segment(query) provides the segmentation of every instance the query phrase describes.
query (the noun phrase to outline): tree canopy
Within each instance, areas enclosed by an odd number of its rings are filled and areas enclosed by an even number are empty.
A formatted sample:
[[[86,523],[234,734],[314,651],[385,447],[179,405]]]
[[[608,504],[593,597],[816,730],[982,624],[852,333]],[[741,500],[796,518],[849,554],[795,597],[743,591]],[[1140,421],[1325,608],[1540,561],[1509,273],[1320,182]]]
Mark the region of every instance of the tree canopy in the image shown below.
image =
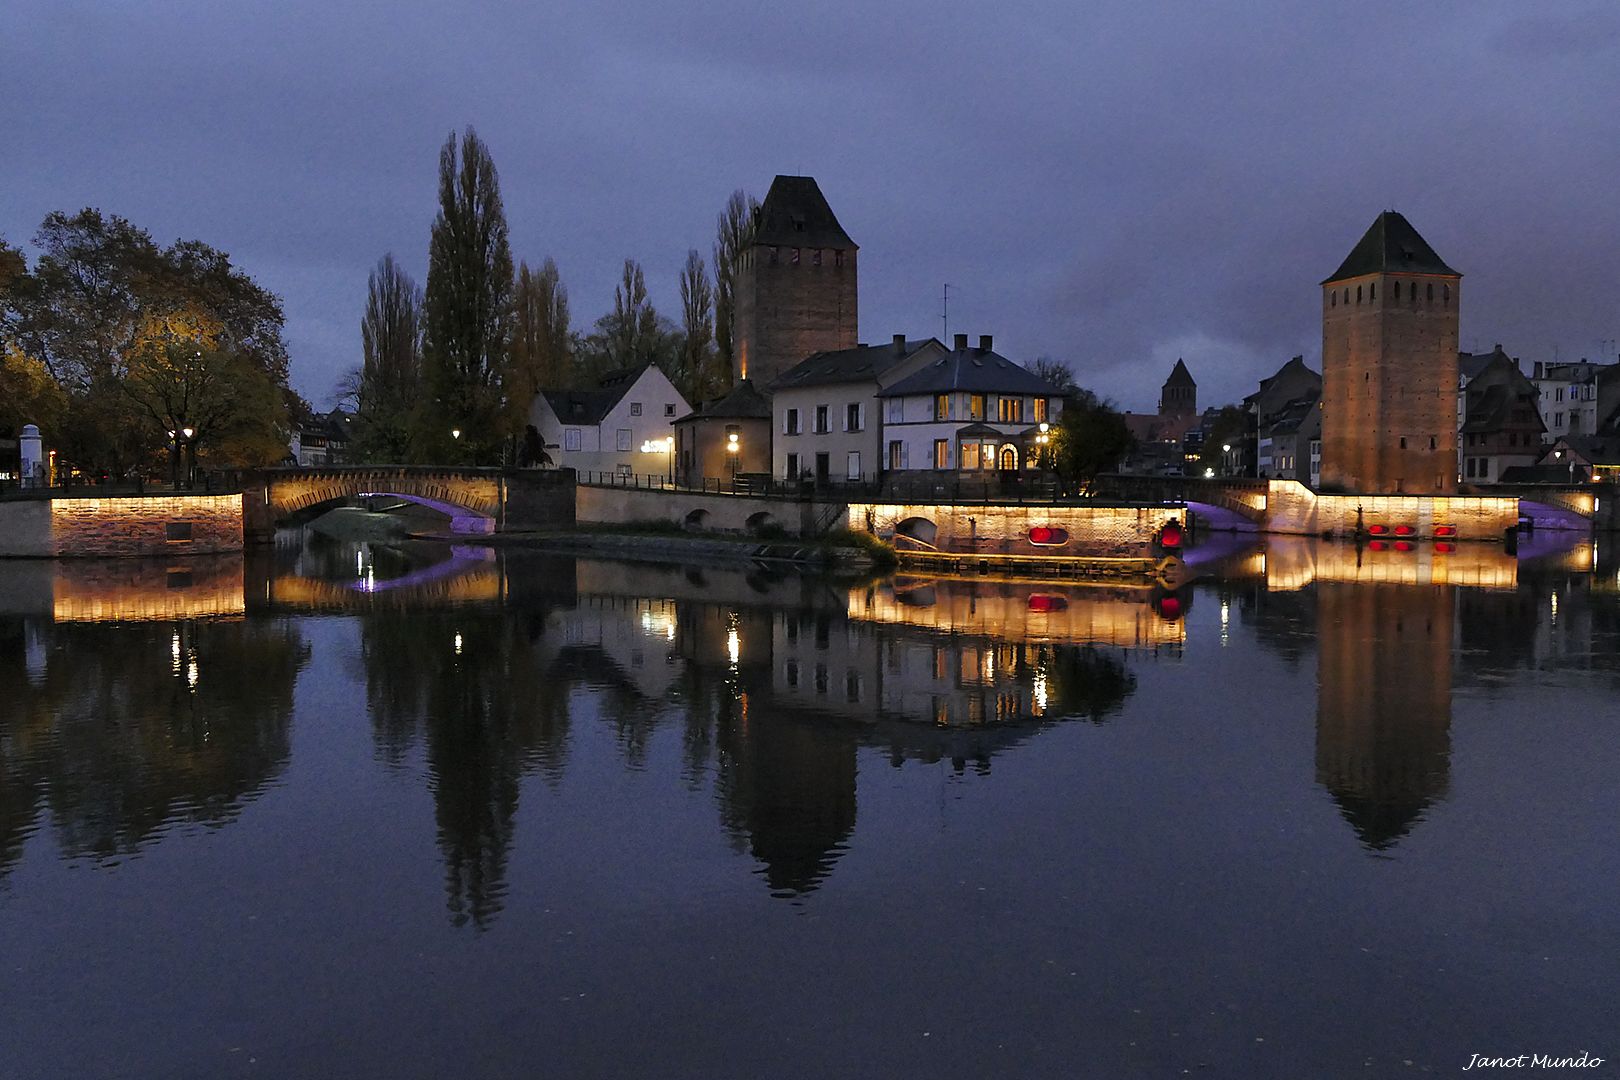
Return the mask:
[[[1123,416],[1109,403],[1088,390],[1077,389],[1067,399],[1053,436],[1052,451],[1054,468],[1065,485],[1085,487],[1099,474],[1115,468],[1131,447],[1133,440]]]

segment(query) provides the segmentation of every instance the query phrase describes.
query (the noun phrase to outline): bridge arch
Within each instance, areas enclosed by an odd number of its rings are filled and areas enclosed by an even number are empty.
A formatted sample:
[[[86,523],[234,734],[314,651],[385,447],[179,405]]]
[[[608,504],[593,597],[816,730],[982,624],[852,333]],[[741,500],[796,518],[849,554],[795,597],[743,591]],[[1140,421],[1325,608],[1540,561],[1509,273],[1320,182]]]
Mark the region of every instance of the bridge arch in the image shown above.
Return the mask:
[[[277,523],[322,504],[371,495],[387,495],[429,507],[450,517],[451,532],[472,535],[493,533],[503,513],[504,485],[499,470],[393,466],[335,466],[314,469],[294,468],[261,470],[244,485],[245,510],[254,527],[268,533]]]

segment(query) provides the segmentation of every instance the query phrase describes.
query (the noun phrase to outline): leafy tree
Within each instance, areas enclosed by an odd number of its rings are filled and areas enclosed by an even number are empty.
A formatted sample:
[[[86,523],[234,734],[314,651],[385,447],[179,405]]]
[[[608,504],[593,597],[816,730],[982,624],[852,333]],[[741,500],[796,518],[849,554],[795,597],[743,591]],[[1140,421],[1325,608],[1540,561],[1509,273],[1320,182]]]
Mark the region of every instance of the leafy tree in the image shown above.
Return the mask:
[[[1247,410],[1238,405],[1229,404],[1220,408],[1204,436],[1200,449],[1196,475],[1202,476],[1211,469],[1216,477],[1235,471],[1246,472],[1245,463],[1250,460],[1248,453],[1251,417]],[[1232,452],[1223,451],[1222,447],[1228,445],[1234,447]]]
[[[419,412],[416,435],[417,452],[430,460],[470,459],[475,462],[492,460],[508,435],[503,396],[512,323],[513,267],[497,172],[486,147],[469,125],[461,138],[459,156],[454,132],[441,150],[439,169],[439,213],[432,227],[428,273],[423,303],[423,355],[428,393]]]
[[[14,343],[0,342],[0,433],[15,437],[26,424],[35,424],[50,437],[58,434],[68,406],[67,396],[42,362],[26,354]]]
[[[409,460],[411,415],[421,396],[422,377],[421,340],[423,292],[389,253],[383,257],[369,276],[367,305],[362,321],[363,365],[351,389],[360,430],[353,451],[358,460],[400,462]]]
[[[1067,364],[1048,356],[1040,356],[1033,364],[1031,370],[1035,375],[1053,386],[1060,395],[1067,396],[1077,391],[1078,387],[1072,371]]]
[[[548,257],[536,274],[524,263],[520,264],[515,295],[515,310],[508,397],[512,430],[526,433],[529,410],[535,396],[541,389],[562,387],[572,381],[572,354],[567,293],[554,261]]]
[[[1133,441],[1123,416],[1109,403],[1087,390],[1079,389],[1068,397],[1054,432],[1052,447],[1053,467],[1066,486],[1086,487],[1098,474],[1115,468],[1131,447]]]
[[[753,241],[759,202],[739,188],[733,192],[717,219],[717,237],[713,250],[715,281],[715,341],[719,388],[729,390],[735,369],[734,334],[735,300],[734,292],[735,270],[739,257]]]
[[[689,250],[686,262],[680,276],[680,290],[683,314],[683,336],[677,368],[676,385],[690,402],[697,403],[716,395],[719,388],[713,361],[713,294],[702,258],[695,249]]]

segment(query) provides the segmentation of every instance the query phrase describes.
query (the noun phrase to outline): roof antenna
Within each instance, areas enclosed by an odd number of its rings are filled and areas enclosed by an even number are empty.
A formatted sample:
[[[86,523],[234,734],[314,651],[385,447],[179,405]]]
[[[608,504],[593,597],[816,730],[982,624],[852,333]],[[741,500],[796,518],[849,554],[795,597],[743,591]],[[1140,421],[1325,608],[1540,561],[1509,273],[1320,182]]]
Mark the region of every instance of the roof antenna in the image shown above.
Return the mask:
[[[949,336],[948,309],[950,283],[945,283],[943,287],[942,300],[942,321],[943,325],[942,338],[942,342],[949,342]]]

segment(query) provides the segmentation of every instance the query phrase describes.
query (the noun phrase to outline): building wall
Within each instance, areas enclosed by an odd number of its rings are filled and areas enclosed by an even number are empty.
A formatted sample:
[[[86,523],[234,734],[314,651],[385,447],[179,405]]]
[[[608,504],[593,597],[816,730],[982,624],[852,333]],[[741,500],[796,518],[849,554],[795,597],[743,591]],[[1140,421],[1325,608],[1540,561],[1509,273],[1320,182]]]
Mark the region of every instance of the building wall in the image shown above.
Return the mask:
[[[1182,517],[1178,509],[1153,506],[954,505],[925,504],[857,503],[849,506],[847,527],[887,538],[916,529],[905,524],[917,518],[932,525],[933,545],[941,550],[987,554],[1144,557],[1150,553],[1154,535],[1168,519]],[[1028,541],[1029,530],[1038,526],[1063,528],[1070,536],[1062,546],[1036,546]]]
[[[575,513],[578,523],[614,525],[665,522],[697,531],[747,533],[763,525],[780,526],[788,536],[816,535],[827,530],[822,522],[829,514],[829,504],[776,498],[613,487],[581,486],[577,488]],[[836,523],[841,524],[844,516],[838,513]]]
[[[881,399],[879,404],[884,416],[882,439],[882,468],[889,472],[896,468],[890,461],[889,443],[899,441],[902,445],[903,463],[897,468],[910,471],[936,469],[934,442],[941,439],[946,441],[948,458],[944,468],[954,470],[965,468],[958,459],[961,429],[970,425],[983,423],[1003,433],[1000,445],[1010,443],[1020,446],[1020,468],[1024,467],[1020,434],[1037,423],[1036,396],[985,394],[984,419],[974,419],[969,393],[949,393],[949,420],[936,421],[934,395],[907,395],[903,397]],[[1022,402],[1022,422],[998,423],[1000,399],[1017,396]],[[1062,398],[1046,397],[1046,421],[1055,425],[1062,409]]]
[[[1461,284],[1456,277],[1377,274],[1328,283],[1322,290],[1323,348],[1322,483],[1356,492],[1448,493],[1455,490],[1457,469],[1458,316]]]
[[[655,367],[647,369],[597,425],[567,423],[565,418],[558,418],[543,395],[537,395],[530,409],[530,421],[536,428],[555,467],[573,469],[579,473],[610,473],[627,472],[638,475],[669,475],[669,458],[664,452],[644,452],[641,445],[674,436],[673,420],[690,412],[692,408],[663,373]],[[580,450],[568,450],[568,431],[578,430]]]
[[[769,473],[780,478],[781,474],[773,468],[771,453],[771,420],[763,418],[737,418],[716,417],[675,424],[676,477],[686,486],[700,486],[705,480],[728,479],[733,475],[733,458],[737,474]],[[739,436],[739,450],[734,454],[728,451],[728,431],[734,425]]]
[[[858,453],[860,474],[870,477],[877,474],[882,467],[879,458],[882,430],[876,384],[872,382],[852,382],[781,389],[772,396],[772,476],[783,479],[796,479],[788,475],[788,457],[796,454],[799,474],[815,471],[816,454],[828,454],[828,475],[833,482],[846,480],[849,468],[849,453]],[[858,403],[863,411],[860,430],[846,430],[847,407]],[[828,408],[828,433],[816,433],[814,429],[817,406]],[[787,435],[787,417],[790,409],[798,409],[799,435]]]
[[[171,496],[107,498],[63,498],[0,503],[0,556],[47,557],[177,555],[242,551],[243,545],[242,495],[183,495]],[[189,525],[189,539],[171,539],[170,525]]]
[[[1500,541],[1505,531],[1518,525],[1519,501],[1511,497],[1389,495],[1333,495],[1316,493],[1296,481],[1274,480],[1268,484],[1266,511],[1261,530],[1274,533],[1316,535],[1327,533],[1342,536],[1353,534],[1359,523],[1364,527],[1382,523],[1390,526],[1411,525],[1417,530],[1410,539],[1431,538],[1436,524],[1452,525],[1458,529],[1458,539]]]
[[[857,254],[856,250],[802,249],[756,245],[744,253],[735,275],[734,380],[750,378],[763,387],[813,352],[853,348],[857,343]],[[799,252],[796,266],[793,252]]]

